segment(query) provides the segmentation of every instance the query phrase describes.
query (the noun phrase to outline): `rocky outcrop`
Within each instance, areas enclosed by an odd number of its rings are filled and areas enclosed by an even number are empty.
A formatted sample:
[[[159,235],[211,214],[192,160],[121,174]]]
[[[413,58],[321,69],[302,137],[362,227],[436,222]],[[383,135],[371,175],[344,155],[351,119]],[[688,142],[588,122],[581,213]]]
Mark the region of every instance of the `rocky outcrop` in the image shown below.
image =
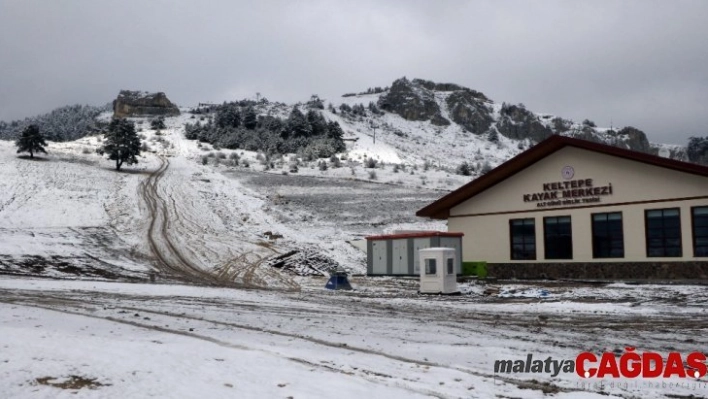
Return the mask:
[[[436,100],[436,92],[442,92],[447,93],[445,106],[448,110],[453,121],[472,133],[479,134],[485,133],[494,121],[491,115],[492,110],[486,103],[491,101],[482,93],[451,83],[440,83],[419,79],[414,79],[410,81],[403,77],[394,82],[388,92],[379,98],[378,105],[383,110],[395,113],[408,120],[417,121],[428,121],[437,126],[449,126],[452,122],[444,117]]]
[[[527,110],[523,106],[517,105],[502,104],[500,119],[497,123],[497,128],[500,133],[506,137],[518,140],[529,139],[534,142],[539,142],[553,135],[553,131],[542,123],[537,115]]]
[[[621,147],[625,144],[621,143],[617,144],[613,144],[616,140],[612,142],[606,142],[601,139],[599,135],[595,129],[589,126],[583,126],[582,129],[576,129],[564,135],[571,137],[593,142],[604,144],[612,144]]]
[[[620,130],[617,134],[618,139],[623,141],[627,144],[628,148],[637,151],[647,153],[654,153],[654,150],[651,146],[644,132],[631,126],[627,126]]]
[[[491,110],[485,103],[483,99],[479,97],[471,90],[464,89],[452,93],[447,97],[446,102],[452,120],[470,132],[479,135],[486,133],[489,129],[494,120],[491,115]]]
[[[491,100],[482,93],[459,85],[452,83],[434,83],[436,82],[420,79],[413,79],[412,84],[419,86],[432,91],[446,92],[465,91],[471,96],[480,100],[487,102],[491,102]]]
[[[440,114],[440,109],[436,101],[433,93],[421,86],[414,84],[404,77],[393,82],[391,87],[388,92],[380,97],[377,104],[383,110],[397,114],[407,120],[414,121],[426,121],[432,119],[436,114]]]
[[[686,148],[681,146],[677,146],[656,144],[652,144],[652,153],[666,158],[687,162],[697,163],[706,165],[708,162],[704,163],[696,161],[689,159]]]
[[[581,124],[548,114],[537,114],[526,109],[523,104],[516,105],[503,103],[500,111],[487,96],[480,92],[452,83],[439,83],[422,79],[409,80],[404,77],[393,82],[391,89],[383,90],[377,104],[380,109],[397,114],[408,121],[428,121],[433,125],[441,127],[456,125],[468,132],[478,135],[487,135],[498,138],[499,134],[514,140],[528,140],[534,143],[539,143],[554,134],[558,134],[646,153],[664,156],[674,159],[687,159],[686,150],[672,149],[664,146],[659,148],[650,144],[644,132],[631,126],[616,131],[609,129],[598,128],[587,119]],[[696,153],[700,153],[701,162],[708,162],[708,137]],[[367,94],[380,92],[369,90]]]
[[[168,100],[164,92],[150,93],[137,91],[121,90],[117,98],[113,102],[114,117],[119,118],[138,116],[172,116],[181,114],[178,107]]]
[[[448,119],[444,118],[440,113],[435,114],[431,120],[431,124],[438,126],[449,126],[451,123]]]

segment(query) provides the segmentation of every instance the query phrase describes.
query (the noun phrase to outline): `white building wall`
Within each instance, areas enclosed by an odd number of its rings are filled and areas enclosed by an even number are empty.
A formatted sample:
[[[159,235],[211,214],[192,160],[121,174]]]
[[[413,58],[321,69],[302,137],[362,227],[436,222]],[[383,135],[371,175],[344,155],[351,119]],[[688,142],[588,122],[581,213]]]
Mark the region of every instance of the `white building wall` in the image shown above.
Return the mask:
[[[570,215],[573,239],[573,262],[611,262],[708,260],[704,258],[694,258],[691,225],[691,206],[708,206],[708,178],[641,163],[572,147],[566,147],[470,199],[451,209],[447,231],[464,233],[463,242],[463,261],[487,261],[493,263],[533,263],[568,262],[568,260],[545,260],[543,217]],[[613,195],[600,196],[601,202],[568,206],[556,206],[552,209],[539,208],[536,201],[524,202],[523,195],[543,192],[543,183],[564,182],[560,171],[566,166],[572,166],[576,175],[570,180],[593,179],[593,186],[605,186],[611,183]],[[683,258],[646,258],[645,209],[680,208]],[[625,258],[593,259],[591,213],[623,212]],[[537,259],[533,261],[510,260],[510,242],[509,219],[535,218]]]

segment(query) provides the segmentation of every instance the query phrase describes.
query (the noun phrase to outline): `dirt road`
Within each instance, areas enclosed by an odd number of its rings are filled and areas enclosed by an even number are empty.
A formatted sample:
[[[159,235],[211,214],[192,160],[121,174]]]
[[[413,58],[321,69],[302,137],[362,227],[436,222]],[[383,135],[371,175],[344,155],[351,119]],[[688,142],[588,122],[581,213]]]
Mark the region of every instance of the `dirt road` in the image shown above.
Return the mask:
[[[158,169],[140,184],[138,192],[147,205],[149,211],[150,223],[147,239],[152,252],[157,259],[160,271],[166,275],[187,282],[212,285],[226,285],[225,281],[199,267],[186,258],[175,245],[170,237],[171,224],[169,218],[167,209],[168,205],[167,201],[159,195],[158,184],[169,166],[169,161],[165,158],[160,158],[161,163]]]
[[[141,183],[138,192],[148,208],[150,222],[147,238],[151,252],[156,258],[160,272],[169,277],[189,283],[243,288],[281,289],[279,290],[297,291],[301,287],[290,278],[262,265],[263,257],[249,257],[250,253],[245,253],[230,259],[217,266],[199,264],[186,254],[198,252],[193,248],[183,247],[193,241],[197,245],[201,245],[198,240],[191,240],[186,236],[177,244],[176,236],[198,228],[198,223],[190,221],[190,229],[184,229],[180,223],[186,220],[184,215],[180,215],[180,208],[190,204],[178,203],[179,199],[167,194],[165,189],[161,187],[162,179],[171,164],[166,157],[160,157],[160,166]],[[234,237],[233,241],[238,242],[240,238]]]

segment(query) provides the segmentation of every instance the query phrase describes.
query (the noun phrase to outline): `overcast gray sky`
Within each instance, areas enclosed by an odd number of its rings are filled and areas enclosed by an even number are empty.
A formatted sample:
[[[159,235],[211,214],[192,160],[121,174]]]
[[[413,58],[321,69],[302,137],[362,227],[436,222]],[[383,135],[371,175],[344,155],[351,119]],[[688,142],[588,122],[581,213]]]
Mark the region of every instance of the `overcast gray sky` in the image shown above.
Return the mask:
[[[120,89],[163,91],[175,102],[186,107],[201,101],[220,101],[254,97],[257,91],[272,101],[294,102],[308,99],[312,93],[335,102],[340,94],[388,84],[402,76],[457,83],[481,91],[497,102],[524,103],[530,110],[555,114],[578,121],[589,118],[601,126],[634,126],[645,131],[651,141],[684,144],[690,135],[708,136],[708,0],[633,1],[382,1],[215,1],[0,0],[0,119],[6,121],[46,112],[59,106],[77,103],[99,105],[113,100]]]

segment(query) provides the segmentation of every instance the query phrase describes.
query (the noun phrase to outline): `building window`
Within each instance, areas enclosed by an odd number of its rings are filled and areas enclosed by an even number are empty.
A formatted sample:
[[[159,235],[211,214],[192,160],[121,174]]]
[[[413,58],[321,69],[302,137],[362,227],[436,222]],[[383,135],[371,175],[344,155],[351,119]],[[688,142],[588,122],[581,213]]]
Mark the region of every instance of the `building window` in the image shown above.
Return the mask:
[[[447,258],[447,274],[449,275],[454,274],[454,258]]]
[[[557,217],[548,217],[544,218],[544,233],[545,259],[573,259],[572,243],[571,220],[570,216],[559,216]]]
[[[668,209],[645,210],[646,231],[647,257],[682,257],[682,251],[680,213],[679,208],[672,208]]]
[[[615,212],[613,213],[602,213],[592,214],[593,258],[620,258],[624,257],[623,229],[622,212]]]
[[[694,207],[692,210],[692,221],[693,235],[694,255],[696,257],[708,257],[708,207]]]
[[[510,223],[511,249],[511,260],[536,260],[536,254],[535,225],[535,219],[511,219]]]
[[[425,259],[425,269],[426,275],[435,275],[436,273],[436,259]]]

